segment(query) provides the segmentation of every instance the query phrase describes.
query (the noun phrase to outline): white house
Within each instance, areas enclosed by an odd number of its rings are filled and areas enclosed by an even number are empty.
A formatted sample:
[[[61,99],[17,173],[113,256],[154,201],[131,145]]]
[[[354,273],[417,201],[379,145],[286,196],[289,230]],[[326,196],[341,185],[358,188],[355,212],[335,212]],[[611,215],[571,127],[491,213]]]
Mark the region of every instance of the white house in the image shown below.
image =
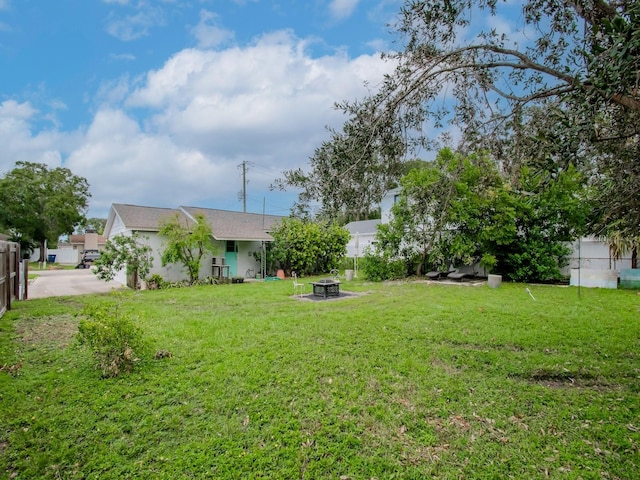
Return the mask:
[[[160,264],[165,241],[158,233],[163,221],[176,215],[188,223],[194,222],[196,214],[203,214],[211,228],[217,249],[216,255],[203,258],[200,271],[201,277],[223,274],[230,277],[254,276],[261,273],[261,265],[258,259],[264,243],[274,241],[269,233],[283,217],[279,216],[228,211],[195,207],[163,208],[121,204],[112,204],[106,223],[104,235],[109,239],[119,235],[130,235],[137,233],[146,239],[151,247],[154,260],[151,274],[157,273],[169,281],[180,281],[188,278],[187,273],[182,265],[169,265],[164,267]],[[124,284],[128,283],[123,270],[116,276],[116,280]]]

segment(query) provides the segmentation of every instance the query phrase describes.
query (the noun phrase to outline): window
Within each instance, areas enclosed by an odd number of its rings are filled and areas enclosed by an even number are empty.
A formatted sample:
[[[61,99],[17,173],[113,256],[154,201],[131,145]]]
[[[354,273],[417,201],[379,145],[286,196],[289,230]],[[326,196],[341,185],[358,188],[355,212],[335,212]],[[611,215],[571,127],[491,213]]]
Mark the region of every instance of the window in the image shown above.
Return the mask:
[[[226,252],[229,253],[235,253],[236,251],[236,242],[233,240],[227,240],[226,243]]]

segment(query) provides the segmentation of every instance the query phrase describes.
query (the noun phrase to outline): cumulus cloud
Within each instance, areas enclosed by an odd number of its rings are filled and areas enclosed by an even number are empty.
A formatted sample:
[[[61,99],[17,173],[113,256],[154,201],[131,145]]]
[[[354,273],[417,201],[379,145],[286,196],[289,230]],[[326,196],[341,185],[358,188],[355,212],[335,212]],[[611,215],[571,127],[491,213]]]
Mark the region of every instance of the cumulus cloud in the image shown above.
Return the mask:
[[[333,18],[340,20],[344,19],[352,15],[358,4],[360,0],[332,0],[329,6],[329,10]]]
[[[142,131],[136,120],[120,110],[102,109],[96,115],[86,134],[83,145],[71,154],[65,164],[75,173],[87,178],[91,186],[93,209],[106,212],[112,203],[130,203],[157,206],[173,206],[190,203],[208,197],[211,186],[206,180],[220,178],[224,169],[195,149],[179,147],[167,136]]]
[[[328,137],[325,126],[340,127],[345,118],[333,108],[335,101],[358,98],[367,93],[363,85],[366,80],[374,86],[393,66],[381,61],[378,55],[363,55],[353,59],[343,52],[315,58],[307,52],[308,43],[287,30],[259,36],[252,44],[219,50],[195,48],[180,51],[167,60],[160,69],[149,71],[141,78],[122,77],[103,84],[91,103],[98,106],[89,126],[79,131],[66,133],[52,130],[33,133],[33,125],[40,114],[30,104],[6,101],[0,105],[0,163],[3,167],[20,159],[10,153],[23,152],[33,161],[42,160],[65,165],[89,181],[92,197],[89,215],[105,216],[111,203],[132,203],[156,206],[192,205],[219,208],[238,208],[237,192],[242,188],[238,164],[245,161],[252,162],[248,177],[250,192],[260,192],[257,210],[262,207],[262,195],[269,195],[268,186],[287,169],[307,166],[310,154]],[[287,214],[288,202],[279,213]]]
[[[60,132],[54,129],[47,129],[34,133],[34,124],[39,118],[40,112],[27,102],[20,103],[14,100],[6,100],[0,104],[0,151],[0,172],[3,174],[13,169],[17,161],[26,161],[46,164],[52,167],[56,167],[61,165],[65,153],[73,150],[80,140],[77,132]]]
[[[198,24],[190,30],[198,42],[198,46],[202,48],[218,47],[225,44],[234,39],[234,32],[226,29],[220,25],[217,14],[203,9],[200,13],[200,20]]]

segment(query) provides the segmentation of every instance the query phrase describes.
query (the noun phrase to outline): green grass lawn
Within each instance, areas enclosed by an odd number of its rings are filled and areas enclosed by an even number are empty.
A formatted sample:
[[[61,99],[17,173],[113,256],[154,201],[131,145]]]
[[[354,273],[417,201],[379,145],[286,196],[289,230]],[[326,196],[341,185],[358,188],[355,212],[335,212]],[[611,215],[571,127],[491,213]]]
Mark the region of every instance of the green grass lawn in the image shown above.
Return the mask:
[[[534,300],[522,285],[505,284],[495,291],[484,286],[444,285],[405,282],[386,284],[348,282],[343,288],[363,295],[333,301],[306,301],[293,298],[291,281],[235,284],[99,296],[67,297],[18,303],[0,321],[0,479],[231,478],[333,479],[514,478],[640,478],[640,297],[634,292],[530,285]],[[153,349],[171,351],[172,358],[145,358],[133,373],[102,380],[88,353],[75,344],[79,310],[91,302],[119,302],[136,316]]]

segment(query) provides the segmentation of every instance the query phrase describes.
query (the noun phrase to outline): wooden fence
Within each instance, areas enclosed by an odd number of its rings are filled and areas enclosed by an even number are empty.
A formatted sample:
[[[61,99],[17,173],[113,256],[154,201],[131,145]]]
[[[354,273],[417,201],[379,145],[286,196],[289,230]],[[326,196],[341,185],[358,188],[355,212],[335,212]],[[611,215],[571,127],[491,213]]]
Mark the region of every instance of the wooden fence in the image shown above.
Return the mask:
[[[20,284],[20,249],[19,244],[12,242],[0,241],[0,317],[8,310],[10,310],[12,302],[19,296]]]

